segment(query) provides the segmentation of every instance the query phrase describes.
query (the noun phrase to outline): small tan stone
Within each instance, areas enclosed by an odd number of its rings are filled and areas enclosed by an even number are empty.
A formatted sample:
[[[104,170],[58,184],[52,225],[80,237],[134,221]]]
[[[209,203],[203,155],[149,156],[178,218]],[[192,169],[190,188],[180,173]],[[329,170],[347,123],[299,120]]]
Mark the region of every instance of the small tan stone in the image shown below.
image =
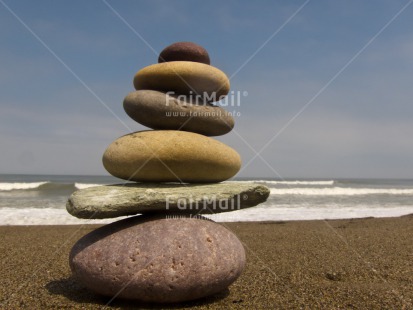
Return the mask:
[[[196,104],[189,100],[182,100],[168,95],[162,92],[150,90],[140,90],[128,94],[124,100],[123,105],[126,112],[132,119],[145,126],[155,129],[165,129],[180,130],[194,132],[209,136],[214,136],[223,135],[231,131],[234,126],[234,120],[231,114],[221,107],[207,104]]]
[[[136,73],[133,83],[136,90],[148,89],[149,90],[156,90],[164,92],[172,92],[176,95],[191,95],[200,96],[210,102],[218,101],[222,99],[228,94],[230,87],[230,83],[228,77],[220,69],[202,63],[186,61],[173,61],[150,65],[142,69]]]
[[[216,140],[196,133],[170,130],[154,130],[137,132],[123,136],[113,142],[106,150],[103,156],[103,164],[107,171],[114,176],[131,181],[154,182],[171,182],[204,183],[221,182],[234,176],[239,170],[241,166],[241,159],[238,153],[228,146]]]

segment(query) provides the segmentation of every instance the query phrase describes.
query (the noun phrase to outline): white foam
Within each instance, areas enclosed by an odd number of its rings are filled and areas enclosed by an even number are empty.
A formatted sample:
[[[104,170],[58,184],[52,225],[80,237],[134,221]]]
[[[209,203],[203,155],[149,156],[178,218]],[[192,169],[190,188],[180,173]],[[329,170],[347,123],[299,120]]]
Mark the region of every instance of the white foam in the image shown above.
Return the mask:
[[[261,221],[280,221],[303,220],[345,219],[353,218],[376,217],[397,217],[409,214],[413,214],[413,206],[388,207],[355,205],[351,207],[343,207],[337,208],[335,205],[323,207],[298,207],[292,208],[286,205],[285,206],[273,207],[256,207],[232,212],[215,214],[206,216],[216,221],[220,222]]]
[[[389,206],[367,205],[356,205],[349,207],[339,207],[336,205],[329,205],[321,207],[292,207],[288,205],[272,206],[261,205],[256,207],[230,212],[211,215],[206,216],[218,222],[239,222],[262,221],[277,221],[308,220],[341,219],[371,217],[396,217],[409,214],[413,214],[413,206]],[[65,209],[45,208],[25,208],[21,209],[11,208],[0,208],[0,225],[71,225],[94,224],[107,224],[121,219],[126,217],[110,219],[89,220],[76,218],[70,215]]]
[[[334,181],[333,180],[327,181],[271,181],[260,180],[252,182],[264,182],[269,184],[284,185],[333,185],[334,183]]]
[[[315,196],[344,196],[367,195],[385,194],[392,195],[413,195],[413,189],[395,189],[387,188],[389,189],[371,188],[351,188],[333,187],[331,188],[271,188],[271,195],[292,195]]]
[[[104,184],[99,184],[83,183],[75,183],[75,187],[78,189],[83,189],[92,187],[101,186]]]
[[[25,208],[21,209],[13,208],[0,208],[0,225],[70,225],[93,224],[104,224],[116,221],[121,218],[111,219],[105,219],[93,220],[79,219],[70,215],[65,209],[45,208]]]
[[[250,180],[246,181],[226,181],[229,183],[233,182],[234,183],[238,182],[255,183],[263,183],[279,185],[315,185],[313,186],[320,185],[332,185],[334,184],[334,180],[322,181],[284,181],[266,180]]]
[[[43,182],[32,182],[28,183],[24,182],[20,183],[19,182],[9,183],[0,183],[0,191],[22,190],[33,189],[37,188],[45,184],[50,183],[47,181]]]

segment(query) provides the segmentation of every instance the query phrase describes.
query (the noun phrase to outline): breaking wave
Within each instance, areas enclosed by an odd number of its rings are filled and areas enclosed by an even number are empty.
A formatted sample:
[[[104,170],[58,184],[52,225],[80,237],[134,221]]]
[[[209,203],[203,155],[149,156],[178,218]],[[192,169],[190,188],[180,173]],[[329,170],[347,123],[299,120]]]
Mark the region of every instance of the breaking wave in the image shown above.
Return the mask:
[[[246,183],[262,183],[278,185],[305,185],[316,186],[320,186],[324,185],[325,186],[332,185],[336,184],[334,180],[320,181],[296,181],[288,180],[290,181],[284,180],[285,181],[279,180],[250,180],[244,181],[239,180],[241,181],[227,181],[223,183],[235,183],[239,182]]]
[[[278,188],[271,188],[271,195],[292,195],[315,196],[345,196],[368,195],[375,195],[379,194],[386,195],[413,195],[413,189],[378,188],[351,188],[333,187],[331,188]]]
[[[51,183],[47,181],[44,182],[35,182],[25,183],[27,182],[20,183],[16,182],[10,183],[0,183],[0,191],[4,191],[21,190],[30,190],[34,189],[39,188],[44,185],[49,184]]]
[[[28,190],[32,191],[34,190],[38,191],[69,190],[83,189],[91,187],[103,185],[102,184],[82,183],[58,183],[45,181],[43,182],[24,182],[20,183],[16,182],[10,183],[0,183],[0,191],[21,191]]]

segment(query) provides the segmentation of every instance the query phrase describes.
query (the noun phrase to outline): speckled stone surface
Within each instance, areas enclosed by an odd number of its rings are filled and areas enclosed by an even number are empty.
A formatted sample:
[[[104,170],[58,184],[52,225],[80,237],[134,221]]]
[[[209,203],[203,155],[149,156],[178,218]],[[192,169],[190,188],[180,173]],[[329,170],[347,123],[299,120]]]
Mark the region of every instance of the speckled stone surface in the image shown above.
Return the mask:
[[[173,97],[159,91],[147,90],[139,90],[129,94],[124,98],[123,106],[127,114],[134,120],[143,125],[153,129],[167,129],[188,131],[210,136],[216,136],[223,135],[231,131],[234,126],[234,120],[230,113],[221,107],[207,104],[195,104],[190,99],[178,98]]]
[[[160,63],[164,62],[177,61],[187,61],[198,62],[210,65],[210,58],[208,53],[206,49],[199,45],[192,42],[177,42],[168,46],[160,53],[158,61]]]
[[[209,220],[187,217],[171,218],[159,217],[137,216],[104,226],[88,234],[79,240],[73,247],[70,254],[70,266],[74,275],[81,283],[94,292],[111,297],[116,295],[120,298],[133,299],[149,302],[177,302],[191,300],[214,294],[223,290],[239,277],[245,265],[245,252],[241,243],[234,234],[220,225]]]
[[[135,76],[133,82],[136,90],[148,89],[151,90],[156,90],[164,92],[173,92],[177,95],[199,95],[211,102],[221,100],[228,94],[230,87],[230,83],[228,77],[220,70],[212,66],[196,62],[182,61],[168,62],[150,65],[138,71]]]
[[[103,156],[103,164],[107,171],[114,176],[119,178],[133,181],[154,182],[171,182],[208,183],[224,181],[235,175],[241,167],[241,160],[239,154],[233,149],[219,141],[196,133],[170,130],[153,130],[138,132],[126,135],[114,141],[106,150]]]
[[[184,185],[179,184],[133,183],[98,186],[78,190],[71,195],[66,206],[68,212],[75,217],[88,219],[97,218],[110,218],[141,213],[159,213],[174,212],[198,214],[198,213],[209,214],[234,211],[255,206],[266,201],[270,193],[269,189],[263,185],[251,183],[234,182],[228,183],[197,185],[190,184]]]

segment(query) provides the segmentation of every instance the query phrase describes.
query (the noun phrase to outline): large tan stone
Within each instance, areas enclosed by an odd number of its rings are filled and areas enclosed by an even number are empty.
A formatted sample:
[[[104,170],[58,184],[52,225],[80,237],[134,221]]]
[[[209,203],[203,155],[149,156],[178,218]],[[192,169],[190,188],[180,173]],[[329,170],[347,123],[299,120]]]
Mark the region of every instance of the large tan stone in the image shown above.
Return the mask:
[[[210,102],[222,100],[228,94],[230,87],[230,83],[228,77],[220,70],[212,66],[197,62],[183,61],[174,61],[155,64],[145,67],[136,73],[133,83],[136,90],[148,89],[149,90],[156,90],[164,92],[173,92],[177,95],[198,95]]]
[[[155,182],[177,182],[200,183],[221,182],[234,176],[240,170],[241,162],[239,154],[228,146],[214,139],[195,133],[169,130],[142,131],[126,135],[114,141],[106,150],[103,156],[103,165],[109,173],[116,177],[132,181]]]

